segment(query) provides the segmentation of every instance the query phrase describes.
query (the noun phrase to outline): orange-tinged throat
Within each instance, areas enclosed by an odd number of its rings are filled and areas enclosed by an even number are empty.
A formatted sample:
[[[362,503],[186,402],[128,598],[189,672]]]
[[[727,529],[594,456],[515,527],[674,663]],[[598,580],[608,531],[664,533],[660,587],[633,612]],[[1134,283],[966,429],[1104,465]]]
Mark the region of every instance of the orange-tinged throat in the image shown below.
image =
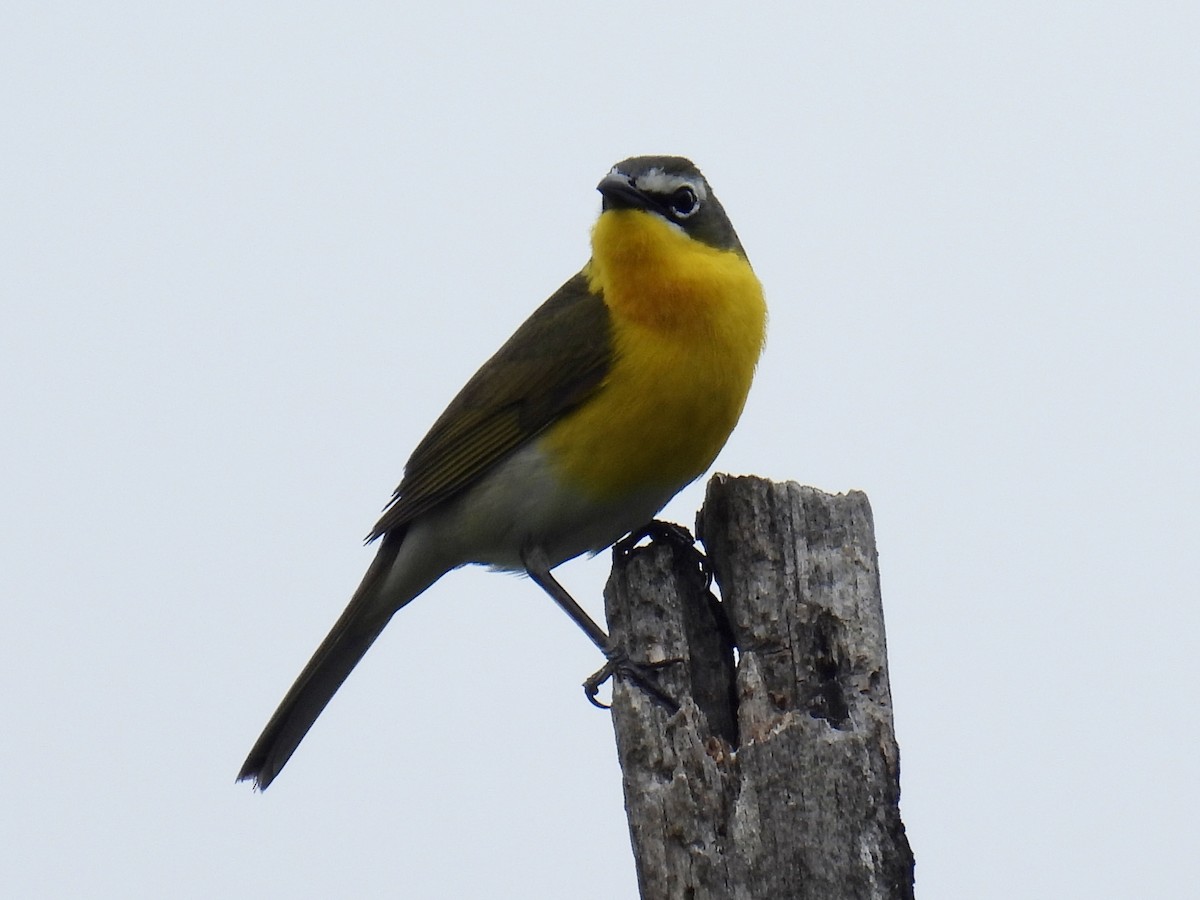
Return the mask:
[[[736,252],[716,249],[691,238],[658,216],[635,210],[610,210],[601,215],[592,234],[593,255],[586,271],[591,289],[602,295],[611,313],[614,362],[608,378],[598,392],[544,435],[547,448],[570,483],[598,499],[619,501],[625,495],[661,492],[663,502],[707,469],[729,436],[740,415],[764,341],[766,312],[761,286],[746,259]]]

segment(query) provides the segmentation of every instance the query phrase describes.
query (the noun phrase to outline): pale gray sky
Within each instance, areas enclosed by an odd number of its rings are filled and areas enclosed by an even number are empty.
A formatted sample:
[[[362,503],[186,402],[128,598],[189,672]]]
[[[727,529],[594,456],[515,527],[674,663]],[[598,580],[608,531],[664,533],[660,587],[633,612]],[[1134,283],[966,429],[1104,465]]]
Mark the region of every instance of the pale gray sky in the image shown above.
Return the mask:
[[[1200,14],[1194,4],[1037,3],[729,4],[230,4],[9,2],[0,16],[0,173],[1,632],[0,877],[6,896],[629,898],[636,892],[609,718],[584,703],[578,683],[599,665],[595,650],[532,584],[480,571],[453,573],[399,615],[265,796],[232,781],[260,727],[349,597],[372,553],[359,543],[398,480],[407,455],[458,387],[536,305],[584,262],[599,177],[618,159],[643,152],[688,154],[704,169],[739,231],[772,305],[769,346],[743,420],[716,468],[869,493],[876,514],[907,825],[922,899],[1181,897],[1197,859],[1197,454],[1200,308]],[[608,561],[604,556],[559,570],[576,596],[597,614]],[[689,524],[703,490],[696,484],[665,511]]]

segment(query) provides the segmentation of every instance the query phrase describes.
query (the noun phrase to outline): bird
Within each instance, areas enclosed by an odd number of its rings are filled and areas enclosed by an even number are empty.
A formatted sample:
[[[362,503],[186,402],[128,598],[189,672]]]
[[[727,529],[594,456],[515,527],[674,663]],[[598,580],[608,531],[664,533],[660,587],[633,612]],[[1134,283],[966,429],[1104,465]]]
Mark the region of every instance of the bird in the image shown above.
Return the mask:
[[[535,311],[463,387],[411,454],[398,487],[366,540],[379,543],[376,555],[345,609],[272,715],[236,777],[263,791],[272,783],[343,682],[396,613],[445,574],[468,563],[527,575],[565,609],[611,661],[619,656],[604,633],[550,573],[556,565],[586,553],[598,553],[645,524],[678,492],[709,469],[741,415],[766,337],[766,307],[763,290],[729,218],[698,167],[679,156],[637,156],[619,162],[599,181],[600,211],[591,232],[591,258]]]

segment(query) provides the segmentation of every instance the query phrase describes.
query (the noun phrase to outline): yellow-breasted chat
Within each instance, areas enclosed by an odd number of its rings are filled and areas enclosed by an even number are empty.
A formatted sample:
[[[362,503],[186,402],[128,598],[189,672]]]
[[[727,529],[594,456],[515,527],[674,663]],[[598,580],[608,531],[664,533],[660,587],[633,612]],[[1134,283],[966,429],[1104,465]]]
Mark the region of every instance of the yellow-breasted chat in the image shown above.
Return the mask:
[[[349,604],[284,698],[253,747],[238,777],[264,789],[272,782],[329,701],[395,613],[450,570],[471,563],[527,574],[553,597],[608,655],[607,637],[550,574],[552,567],[586,552],[598,552],[647,522],[681,489],[709,468],[740,416],[765,337],[766,311],[762,290],[729,219],[700,171],[684,157],[634,157],[618,164],[601,180],[602,210],[591,234],[591,260],[536,310],[466,384],[414,450],[390,504],[368,538],[379,541],[379,550]]]

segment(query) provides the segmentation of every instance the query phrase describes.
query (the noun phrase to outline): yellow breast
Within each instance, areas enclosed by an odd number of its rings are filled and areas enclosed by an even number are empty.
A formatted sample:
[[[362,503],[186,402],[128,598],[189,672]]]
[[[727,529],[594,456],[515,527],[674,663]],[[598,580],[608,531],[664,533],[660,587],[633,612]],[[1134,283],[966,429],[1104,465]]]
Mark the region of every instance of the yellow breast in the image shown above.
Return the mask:
[[[591,289],[602,295],[611,313],[614,359],[611,372],[599,392],[546,433],[543,444],[571,484],[601,500],[614,500],[630,493],[662,490],[664,500],[708,469],[739,418],[764,341],[766,312],[761,286],[745,258],[734,252],[718,250],[693,239],[658,217],[638,210],[610,210],[601,215],[592,234],[593,256],[586,270]]]

